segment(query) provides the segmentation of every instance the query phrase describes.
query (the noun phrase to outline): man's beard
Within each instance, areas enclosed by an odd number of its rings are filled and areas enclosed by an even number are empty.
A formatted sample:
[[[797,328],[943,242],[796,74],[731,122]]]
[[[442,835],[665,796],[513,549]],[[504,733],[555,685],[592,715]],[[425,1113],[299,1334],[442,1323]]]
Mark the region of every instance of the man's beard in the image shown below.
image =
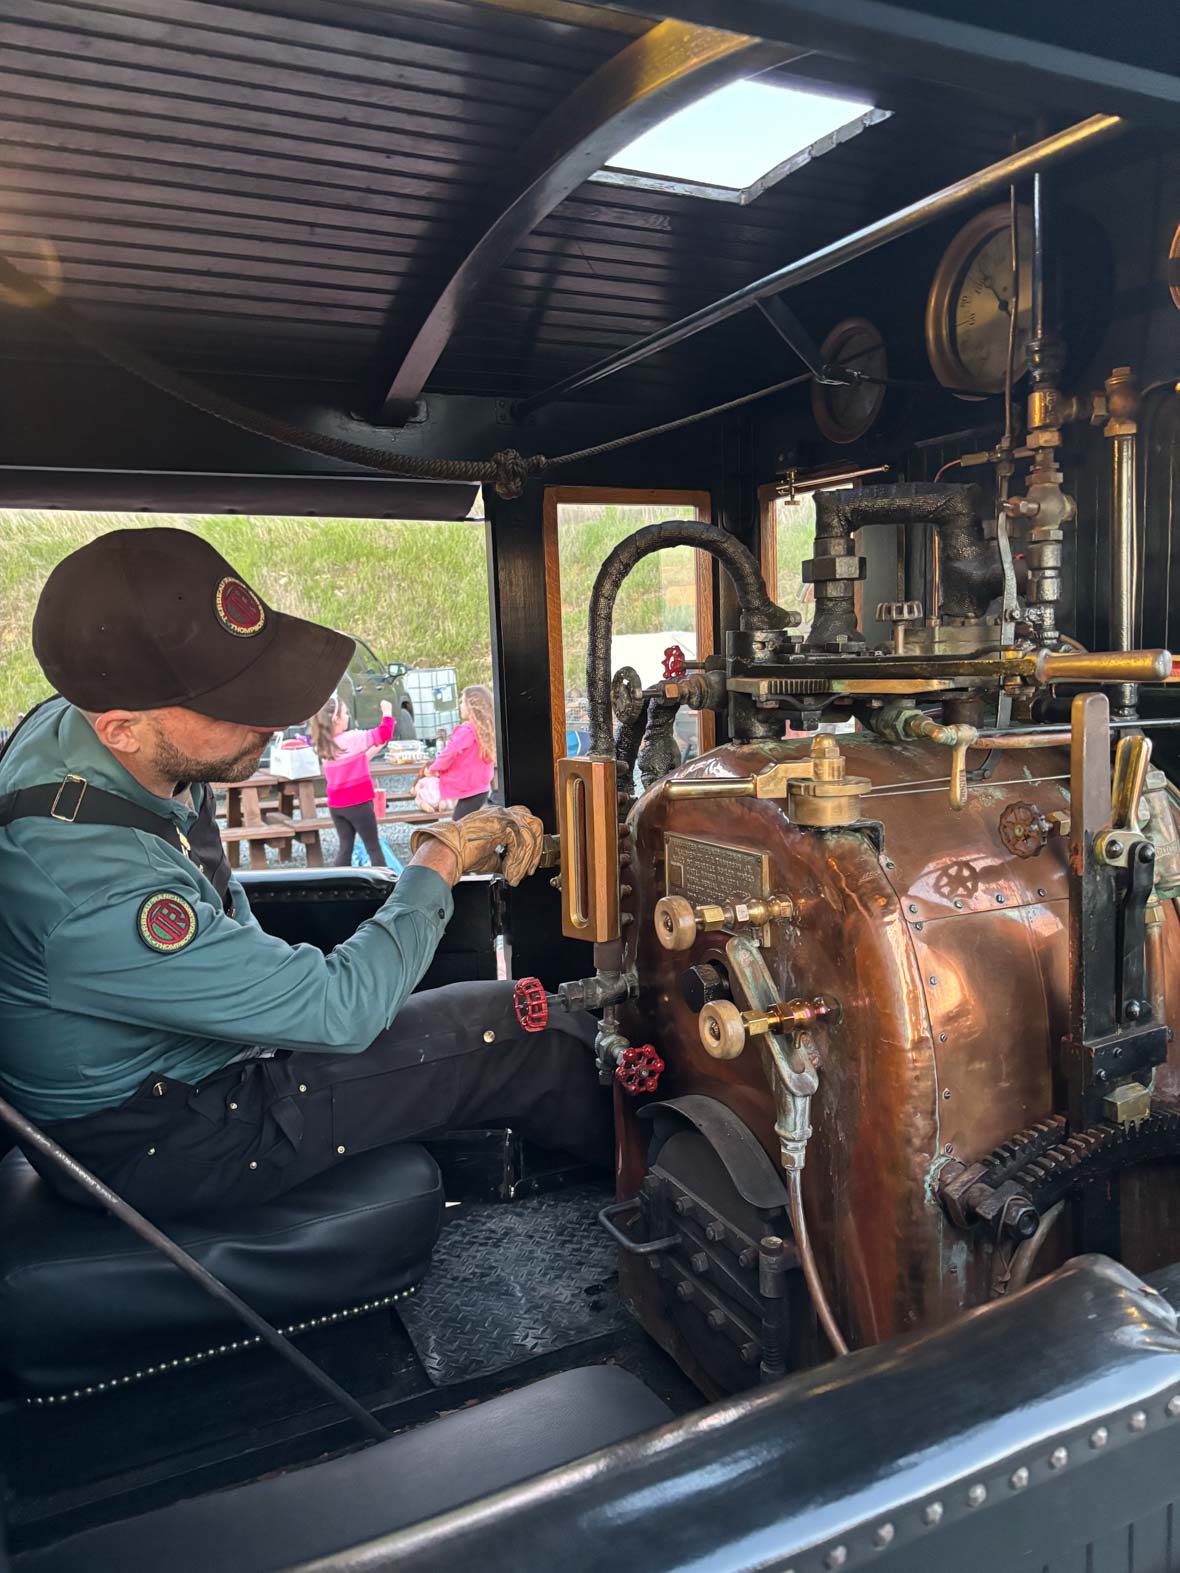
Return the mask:
[[[269,743],[269,736],[232,755],[212,760],[205,758],[198,760],[187,755],[172,744],[158,727],[154,728],[156,745],[156,764],[161,773],[174,780],[185,783],[202,782],[231,783],[243,781],[254,774]]]

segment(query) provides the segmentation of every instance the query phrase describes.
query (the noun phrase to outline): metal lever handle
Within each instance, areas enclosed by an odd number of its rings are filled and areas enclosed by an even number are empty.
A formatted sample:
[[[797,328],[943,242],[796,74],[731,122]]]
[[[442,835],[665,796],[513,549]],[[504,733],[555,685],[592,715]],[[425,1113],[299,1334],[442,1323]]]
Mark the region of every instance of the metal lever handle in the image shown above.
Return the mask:
[[[1139,833],[1139,807],[1152,750],[1151,740],[1141,734],[1120,737],[1116,748],[1113,773],[1111,823],[1113,829]]]
[[[627,1212],[636,1212],[639,1206],[638,1199],[631,1198],[606,1206],[598,1212],[597,1219],[601,1226],[615,1241],[618,1246],[631,1254],[641,1256],[652,1255],[679,1245],[679,1236],[674,1234],[646,1242],[637,1242],[628,1237],[613,1221],[615,1217]]]
[[[1161,649],[1119,652],[1040,652],[1034,656],[1021,657],[1020,665],[1031,664],[1031,674],[1042,683],[1072,680],[1106,682],[1159,682],[1171,677],[1172,659],[1170,652]]]

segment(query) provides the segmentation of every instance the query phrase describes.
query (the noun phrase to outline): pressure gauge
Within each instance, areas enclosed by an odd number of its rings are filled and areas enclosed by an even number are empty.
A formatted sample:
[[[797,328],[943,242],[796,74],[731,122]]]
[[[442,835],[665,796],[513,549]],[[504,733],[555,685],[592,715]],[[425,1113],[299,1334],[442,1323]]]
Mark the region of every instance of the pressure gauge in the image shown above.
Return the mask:
[[[840,322],[828,335],[821,348],[822,360],[831,366],[846,366],[872,380],[842,385],[813,381],[811,391],[813,415],[820,430],[831,442],[845,444],[854,442],[868,431],[875,422],[884,398],[887,360],[883,339],[877,328],[865,318],[854,317]]]
[[[1015,287],[1012,275],[1008,204],[1000,204],[975,215],[952,240],[936,269],[927,301],[925,328],[928,356],[936,377],[947,388],[980,394],[1001,392],[1004,386],[1011,315],[1016,308],[1016,331],[1013,360],[1013,380],[1026,370],[1025,347],[1029,332],[1031,286],[1032,214],[1026,206],[1017,207],[1018,266]]]

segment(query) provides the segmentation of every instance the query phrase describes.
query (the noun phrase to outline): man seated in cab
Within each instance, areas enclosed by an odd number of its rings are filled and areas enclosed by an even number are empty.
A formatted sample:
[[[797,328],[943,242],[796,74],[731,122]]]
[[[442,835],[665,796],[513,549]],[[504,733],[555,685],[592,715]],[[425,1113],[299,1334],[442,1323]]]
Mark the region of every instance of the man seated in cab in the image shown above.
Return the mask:
[[[453,911],[451,888],[465,872],[500,873],[513,885],[537,867],[542,827],[526,809],[489,809],[415,832],[415,854],[381,909],[329,955],[267,935],[259,926],[221,848],[210,782],[243,781],[255,771],[274,731],[307,720],[333,692],[354,650],[341,633],[275,611],[199,536],[172,528],[112,531],[71,554],[48,577],[34,614],[33,649],[57,695],[25,718],[0,757],[0,1088],[5,1097],[129,1201],[156,1217],[263,1202],[363,1150],[443,1130],[507,1124],[548,1145],[604,1161],[610,1150],[610,1113],[593,1069],[591,1018],[572,1014],[542,1033],[525,1035],[515,1019],[510,982],[466,982],[413,995]]]

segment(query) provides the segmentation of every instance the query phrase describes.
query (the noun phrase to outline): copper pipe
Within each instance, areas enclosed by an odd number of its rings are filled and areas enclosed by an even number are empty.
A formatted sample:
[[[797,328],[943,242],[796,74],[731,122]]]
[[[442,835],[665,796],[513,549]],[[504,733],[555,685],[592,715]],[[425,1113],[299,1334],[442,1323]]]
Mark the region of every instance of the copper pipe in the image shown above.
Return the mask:
[[[1162,904],[1149,904],[1146,915],[1145,936],[1145,966],[1149,1000],[1153,1022],[1160,1023],[1166,1022],[1164,916]]]
[[[836,1322],[821,1281],[808,1235],[801,1188],[801,1169],[792,1168],[787,1172],[788,1184],[789,1214],[796,1247],[809,1293],[822,1328],[836,1355],[844,1355],[850,1352]]]

